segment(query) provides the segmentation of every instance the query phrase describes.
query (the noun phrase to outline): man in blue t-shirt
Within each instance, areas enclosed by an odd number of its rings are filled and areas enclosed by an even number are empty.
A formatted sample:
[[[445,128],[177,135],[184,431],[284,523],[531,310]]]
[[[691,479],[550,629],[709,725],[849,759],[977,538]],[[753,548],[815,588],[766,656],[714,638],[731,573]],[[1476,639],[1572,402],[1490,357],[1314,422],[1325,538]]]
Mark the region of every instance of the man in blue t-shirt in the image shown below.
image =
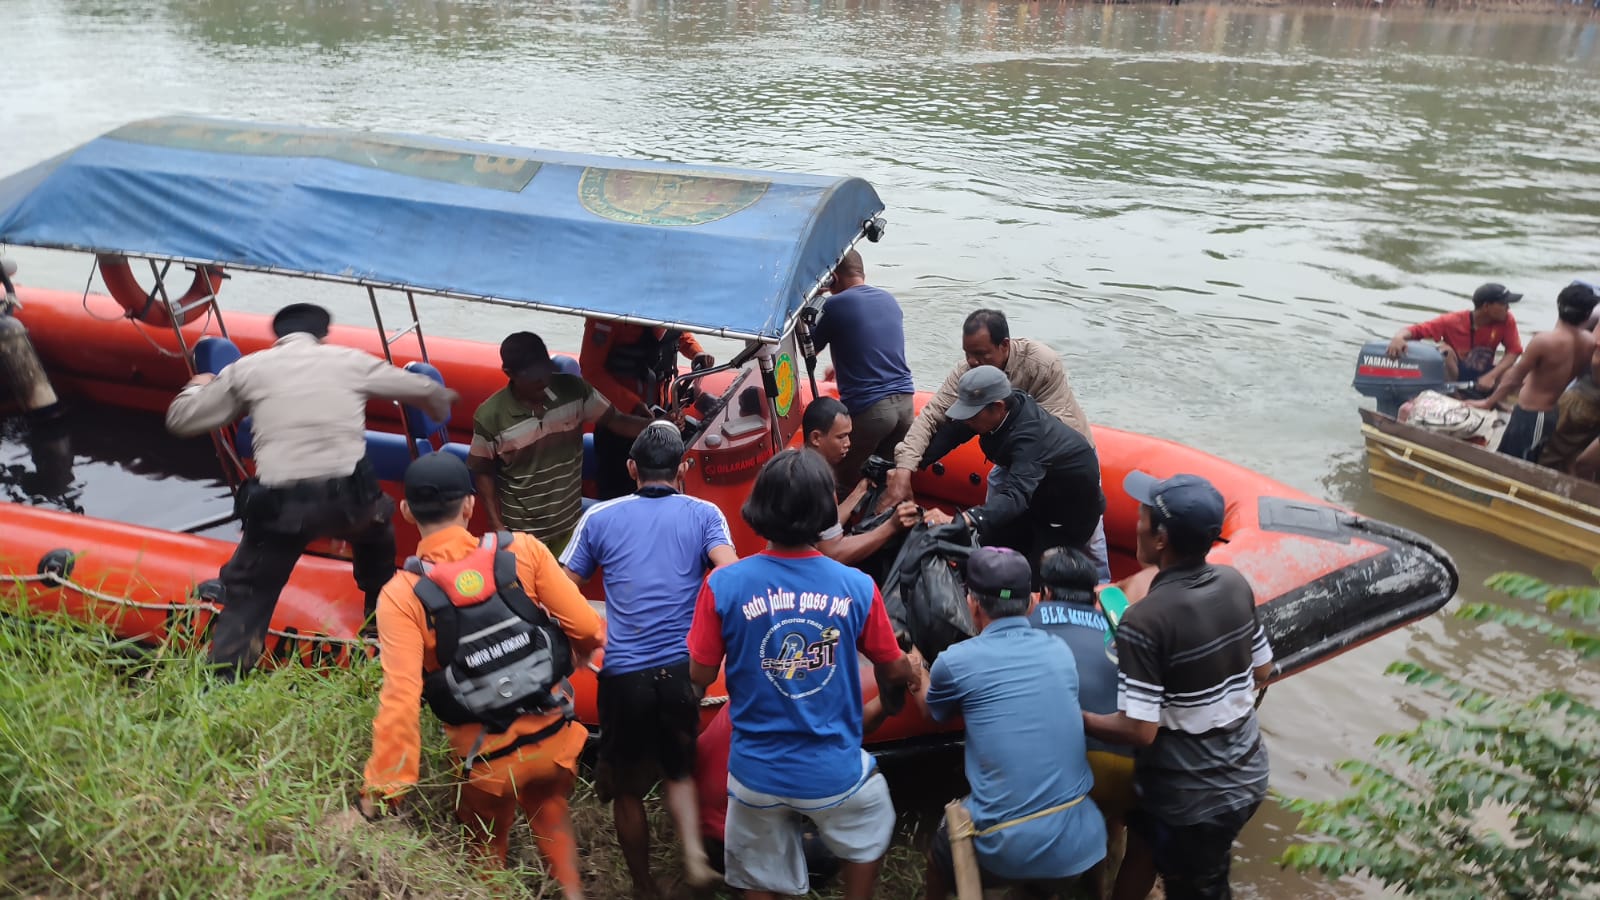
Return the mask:
[[[960,714],[965,722],[965,770],[972,792],[965,802],[977,832],[972,838],[981,874],[990,885],[1014,882],[1038,883],[1065,894],[1066,885],[1105,857],[1106,835],[1101,814],[1088,794],[1094,782],[1086,760],[1084,727],[1078,705],[1078,678],[1072,652],[1045,632],[1028,626],[1033,573],[1025,557],[1010,548],[986,547],[974,551],[967,561],[968,607],[981,633],[944,651],[933,664],[923,702],[932,719],[942,722]],[[950,894],[954,881],[949,836],[942,825],[930,847],[925,897],[942,898]]]
[[[559,561],[570,577],[581,586],[601,568],[606,600],[607,644],[597,695],[601,728],[595,786],[601,801],[611,799],[619,843],[638,896],[657,896],[657,889],[649,870],[649,833],[643,800],[658,779],[664,780],[666,801],[683,844],[685,874],[692,885],[705,886],[716,878],[708,863],[698,829],[697,796],[693,779],[700,698],[691,681],[685,644],[701,583],[708,569],[737,561],[724,516],[714,504],[677,492],[685,448],[677,427],[665,421],[649,425],[633,442],[626,465],[638,488],[635,493],[596,505],[583,515]]]
[[[752,900],[809,892],[803,845],[803,819],[811,820],[825,844],[840,860],[846,900],[870,898],[896,819],[885,781],[862,746],[863,720],[858,652],[872,662],[886,708],[893,712],[920,680],[896,642],[881,596],[869,576],[825,557],[814,546],[823,530],[837,523],[833,478],[825,461],[813,452],[788,448],[770,459],[758,474],[742,513],[748,524],[769,543],[763,552],[711,573],[700,594],[688,640],[693,681],[710,686],[724,662],[733,734],[728,763],[728,810],[725,825],[726,881]]]
[[[839,393],[854,423],[850,450],[837,469],[839,491],[850,491],[859,481],[862,466],[873,453],[890,460],[915,419],[913,404],[914,383],[906,359],[903,313],[895,298],[885,290],[865,284],[863,260],[856,250],[848,250],[834,271],[829,288],[832,295],[825,305],[822,317],[810,331],[817,352],[831,346]]]

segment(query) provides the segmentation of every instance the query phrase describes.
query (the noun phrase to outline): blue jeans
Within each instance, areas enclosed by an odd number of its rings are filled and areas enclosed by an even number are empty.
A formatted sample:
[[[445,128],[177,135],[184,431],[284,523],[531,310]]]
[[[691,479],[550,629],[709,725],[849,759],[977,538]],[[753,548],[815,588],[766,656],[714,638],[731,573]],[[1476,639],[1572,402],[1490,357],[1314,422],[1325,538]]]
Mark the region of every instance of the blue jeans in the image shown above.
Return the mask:
[[[1105,584],[1111,581],[1108,552],[1104,529],[1103,515],[1097,525],[1087,548],[1084,548],[1096,565],[1100,583]],[[991,468],[987,481],[987,491],[991,493],[996,489],[1003,479],[1006,471],[1003,466],[995,465]]]

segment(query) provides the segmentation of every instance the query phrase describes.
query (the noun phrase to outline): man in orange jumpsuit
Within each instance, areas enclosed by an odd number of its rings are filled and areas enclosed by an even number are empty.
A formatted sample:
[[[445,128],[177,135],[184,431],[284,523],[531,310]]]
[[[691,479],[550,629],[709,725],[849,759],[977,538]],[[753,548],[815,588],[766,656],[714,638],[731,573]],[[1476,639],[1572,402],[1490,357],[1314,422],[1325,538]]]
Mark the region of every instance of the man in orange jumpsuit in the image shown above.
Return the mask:
[[[691,361],[693,368],[704,368],[714,365],[714,358],[706,352],[692,334],[672,329],[593,319],[586,320],[579,365],[583,378],[621,412],[651,418],[650,406],[670,408],[670,385],[677,374],[676,357],[680,354]],[[625,467],[633,440],[598,429],[594,432],[598,498],[606,500],[631,494],[635,486]]]
[[[475,504],[472,478],[464,463],[451,454],[437,453],[418,458],[406,471],[401,513],[420,530],[419,554],[381,590],[377,611],[383,680],[359,809],[370,820],[381,815],[418,783],[421,752],[420,705],[425,698],[443,721],[455,757],[462,761],[465,779],[456,811],[486,864],[505,865],[509,835],[519,806],[527,816],[539,851],[568,900],[583,897],[568,804],[588,730],[571,717],[570,692],[562,677],[604,643],[604,624],[544,545],[530,535],[505,532],[478,540],[466,528]],[[496,685],[517,684],[509,702]],[[474,693],[474,683],[491,683],[488,689]],[[448,668],[455,678],[439,677]]]

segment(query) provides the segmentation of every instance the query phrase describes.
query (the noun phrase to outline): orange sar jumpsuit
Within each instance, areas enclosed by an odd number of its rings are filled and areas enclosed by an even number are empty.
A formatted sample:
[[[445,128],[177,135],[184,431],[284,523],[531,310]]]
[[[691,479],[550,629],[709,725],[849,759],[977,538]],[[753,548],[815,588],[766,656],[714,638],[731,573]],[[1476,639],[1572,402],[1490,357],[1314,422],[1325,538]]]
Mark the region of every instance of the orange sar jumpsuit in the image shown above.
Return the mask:
[[[666,408],[669,401],[670,381],[665,381],[652,386],[641,379],[612,371],[606,365],[614,348],[635,346],[650,333],[658,339],[664,336],[666,329],[627,323],[586,319],[579,367],[585,379],[620,411],[632,414],[641,414],[641,407],[647,408],[653,404]],[[677,342],[678,353],[691,360],[705,352],[694,335],[686,332],[680,335]]]
[[[675,358],[666,344],[669,329],[587,318],[580,357],[580,369],[584,378],[620,412],[648,416],[651,404],[669,409],[671,380],[676,374]],[[620,437],[605,429],[596,429],[594,435],[597,499],[608,500],[631,493],[635,486],[626,465],[633,439]],[[676,352],[691,360],[705,352],[693,334],[683,332],[676,338]],[[659,380],[645,374],[645,369],[654,369],[663,376]]]
[[[557,881],[568,889],[580,886],[576,843],[571,830],[568,803],[588,731],[576,720],[548,738],[488,761],[482,760],[518,740],[556,723],[561,713],[520,716],[505,733],[485,735],[469,779],[460,792],[456,814],[467,827],[484,861],[505,865],[510,830],[519,807],[526,813],[537,847]],[[419,575],[401,570],[383,588],[376,608],[383,678],[373,732],[373,750],[364,772],[366,794],[392,802],[418,784],[421,750],[420,713],[424,672],[437,670],[436,639],[413,587]],[[516,557],[519,578],[528,595],[545,608],[571,641],[575,660],[604,645],[604,624],[546,547],[528,534],[516,534],[509,547]],[[453,526],[423,537],[416,553],[425,561],[448,562],[465,558],[479,547],[479,540],[464,528]],[[483,730],[481,725],[444,726],[456,759],[465,759]]]

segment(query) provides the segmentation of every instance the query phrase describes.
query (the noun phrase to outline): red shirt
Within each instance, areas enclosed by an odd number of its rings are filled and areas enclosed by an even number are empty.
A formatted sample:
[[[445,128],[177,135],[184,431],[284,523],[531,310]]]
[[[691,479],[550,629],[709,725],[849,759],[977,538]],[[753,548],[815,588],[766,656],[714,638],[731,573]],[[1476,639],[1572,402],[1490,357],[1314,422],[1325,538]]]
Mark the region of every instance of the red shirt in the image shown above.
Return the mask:
[[[1505,322],[1474,327],[1472,310],[1463,310],[1443,315],[1409,328],[1409,333],[1415,339],[1441,340],[1452,348],[1460,358],[1469,357],[1475,347],[1486,348],[1492,352],[1503,345],[1508,353],[1521,354],[1523,349],[1514,316],[1508,314]]]
[[[699,828],[702,836],[722,841],[724,834],[727,805],[728,761],[731,743],[732,729],[728,706],[725,704],[711,722],[699,736],[696,748],[695,777],[699,801]]]

